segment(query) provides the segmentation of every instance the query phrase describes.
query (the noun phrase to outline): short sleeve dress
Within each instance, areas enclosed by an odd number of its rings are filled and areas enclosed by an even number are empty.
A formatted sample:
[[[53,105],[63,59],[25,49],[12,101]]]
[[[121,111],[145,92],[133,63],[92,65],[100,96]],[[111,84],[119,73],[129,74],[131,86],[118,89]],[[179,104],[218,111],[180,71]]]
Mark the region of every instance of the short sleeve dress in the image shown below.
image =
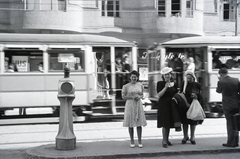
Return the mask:
[[[157,123],[157,127],[160,128],[164,127],[165,128],[174,128],[174,122],[172,112],[171,102],[174,95],[174,94],[178,92],[177,86],[175,82],[173,86],[174,87],[168,87],[166,91],[161,98],[159,98],[158,102],[158,106]],[[157,93],[159,93],[165,86],[166,82],[164,81],[159,81],[157,84]]]
[[[146,126],[147,124],[145,116],[145,114],[141,100],[136,101],[133,99],[127,99],[125,104],[125,108],[124,117],[123,127],[133,127]],[[143,87],[141,83],[137,82],[138,83],[134,84],[129,83],[123,86],[122,92],[122,96],[131,96],[133,97],[137,95],[142,95],[143,93]]]

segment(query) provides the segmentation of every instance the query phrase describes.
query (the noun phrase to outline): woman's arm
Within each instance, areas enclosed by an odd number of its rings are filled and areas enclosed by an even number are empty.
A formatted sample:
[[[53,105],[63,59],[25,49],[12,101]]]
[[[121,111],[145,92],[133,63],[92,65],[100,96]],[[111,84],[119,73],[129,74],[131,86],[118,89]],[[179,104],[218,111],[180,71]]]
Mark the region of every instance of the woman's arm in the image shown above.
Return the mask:
[[[134,98],[136,101],[142,99],[143,97],[143,92],[144,88],[142,84],[140,82],[141,92],[139,94],[134,97]]]
[[[163,96],[167,89],[168,85],[168,83],[165,84],[165,87],[162,82],[158,82],[157,85],[157,94],[160,99],[162,96]]]

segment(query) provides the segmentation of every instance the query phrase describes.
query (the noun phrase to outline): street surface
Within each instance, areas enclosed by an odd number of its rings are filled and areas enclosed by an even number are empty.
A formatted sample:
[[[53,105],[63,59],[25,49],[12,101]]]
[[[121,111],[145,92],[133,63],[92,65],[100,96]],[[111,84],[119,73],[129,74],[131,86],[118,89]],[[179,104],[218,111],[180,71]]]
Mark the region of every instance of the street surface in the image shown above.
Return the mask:
[[[21,159],[25,157],[25,150],[34,147],[49,144],[55,144],[55,138],[58,132],[58,124],[41,124],[37,125],[22,125],[0,126],[0,159]],[[122,142],[128,145],[129,141],[128,129],[123,127],[122,126],[122,119],[115,119],[114,121],[98,122],[95,118],[94,122],[82,123],[74,123],[74,132],[77,139],[77,143],[110,142]],[[208,139],[217,138],[222,138],[220,142],[215,144],[221,148],[221,144],[226,141],[226,135],[225,118],[209,118],[204,121],[202,125],[197,126],[196,133],[196,138],[197,146],[201,139],[202,138],[210,138]],[[143,128],[143,145],[146,140],[145,147],[152,144],[146,142],[152,140],[159,142],[159,150],[163,150],[161,143],[162,136],[161,129],[156,128],[156,124],[157,124],[155,119],[147,119],[148,125]],[[240,153],[233,153],[229,154],[210,154],[212,155],[205,154],[201,154],[199,158],[204,158],[208,159],[210,155],[212,159],[213,158],[227,158],[229,159],[238,157]],[[170,133],[170,141],[174,141],[173,143],[177,146],[183,146],[180,144],[182,137],[182,132],[176,132],[173,128]],[[186,157],[185,155],[179,155],[175,156],[173,155],[171,156],[162,156],[168,159],[172,159],[176,158]],[[187,159],[193,157],[196,159],[198,159],[196,154],[192,155],[188,153]],[[135,138],[137,137],[135,129]],[[156,156],[152,156],[153,158]]]
[[[189,155],[191,154],[183,155],[177,155],[163,156],[149,157],[131,158],[132,159],[160,159],[158,158],[163,159],[239,159],[240,153],[219,153],[217,154],[197,154]],[[122,157],[121,159],[123,159]]]

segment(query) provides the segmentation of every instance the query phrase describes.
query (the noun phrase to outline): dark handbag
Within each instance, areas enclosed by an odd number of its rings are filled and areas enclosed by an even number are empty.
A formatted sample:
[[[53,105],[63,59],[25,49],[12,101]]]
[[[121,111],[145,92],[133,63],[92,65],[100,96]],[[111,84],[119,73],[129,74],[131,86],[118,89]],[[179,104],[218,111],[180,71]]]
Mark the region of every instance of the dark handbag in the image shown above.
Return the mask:
[[[236,131],[240,131],[240,114],[238,113],[236,114],[234,114],[233,117],[233,130]]]

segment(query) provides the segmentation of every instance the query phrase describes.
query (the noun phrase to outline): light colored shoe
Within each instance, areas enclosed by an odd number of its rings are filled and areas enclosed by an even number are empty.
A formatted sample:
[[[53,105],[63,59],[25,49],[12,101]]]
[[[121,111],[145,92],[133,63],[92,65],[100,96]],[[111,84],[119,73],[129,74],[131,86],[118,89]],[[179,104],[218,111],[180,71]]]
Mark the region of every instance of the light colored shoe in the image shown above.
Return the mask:
[[[140,148],[143,148],[143,144],[138,144],[139,149]]]
[[[132,148],[135,148],[135,144],[130,144],[131,149]]]

